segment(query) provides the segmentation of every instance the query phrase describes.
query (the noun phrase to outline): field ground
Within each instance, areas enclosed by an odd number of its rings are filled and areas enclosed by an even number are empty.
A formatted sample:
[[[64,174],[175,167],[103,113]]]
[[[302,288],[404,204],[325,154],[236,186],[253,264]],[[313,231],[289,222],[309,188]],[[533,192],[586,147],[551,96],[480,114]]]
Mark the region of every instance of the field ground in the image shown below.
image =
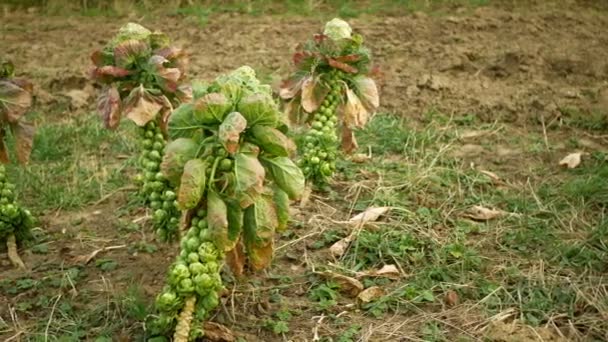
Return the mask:
[[[40,10],[6,12],[0,27],[0,49],[36,86],[37,107],[32,117],[39,126],[31,163],[25,171],[10,165],[9,176],[18,186],[20,201],[41,218],[35,241],[20,251],[31,272],[15,272],[0,248],[0,339],[16,341],[128,341],[141,339],[147,309],[163,284],[166,270],[177,248],[156,241],[131,185],[137,150],[134,129],[126,123],[116,132],[105,131],[94,113],[95,88],[86,80],[89,53],[106,42],[123,23],[132,20],[163,30],[191,51],[192,75],[206,80],[245,63],[255,68],[264,79],[274,85],[289,72],[290,52],[335,13],[351,17],[351,24],[366,37],[382,69],[381,92],[382,108],[365,130],[357,132],[361,153],[371,153],[371,159],[362,163],[345,160],[331,192],[314,194],[307,208],[295,208],[291,230],[278,240],[276,258],[269,271],[242,280],[226,279],[230,293],[212,320],[230,327],[243,341],[608,341],[608,327],[608,39],[608,9],[596,1],[462,1],[445,1],[444,5],[385,8],[363,11],[347,1],[320,14],[310,5],[298,15],[295,9],[282,13],[191,7],[152,14],[139,11],[40,14]],[[332,258],[328,247],[354,230],[343,221],[371,206],[389,206],[393,209],[378,221],[356,231],[352,245],[341,258]],[[325,270],[360,279],[366,287],[379,286],[385,294],[370,303],[358,303],[340,282],[322,275]],[[488,220],[471,220],[474,205],[501,211],[499,216]],[[560,159],[576,151],[584,152],[581,165],[573,169],[559,167]],[[364,276],[388,264],[399,269],[397,278]],[[100,248],[113,246],[85,264],[82,257]]]

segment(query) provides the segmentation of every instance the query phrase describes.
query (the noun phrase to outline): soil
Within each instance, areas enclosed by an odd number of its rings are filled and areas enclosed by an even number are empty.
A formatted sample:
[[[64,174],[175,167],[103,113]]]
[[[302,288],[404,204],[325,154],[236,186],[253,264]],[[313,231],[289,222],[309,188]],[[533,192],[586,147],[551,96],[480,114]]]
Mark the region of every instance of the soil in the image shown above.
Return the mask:
[[[366,38],[382,71],[381,86],[381,111],[397,114],[415,121],[424,117],[425,112],[435,110],[458,117],[474,114],[485,122],[506,122],[522,128],[542,122],[558,124],[567,109],[574,109],[584,114],[608,115],[608,10],[589,6],[581,2],[565,1],[542,1],[522,7],[486,6],[475,9],[456,8],[448,15],[435,16],[420,12],[401,17],[362,17],[350,20],[351,25]],[[0,29],[0,52],[17,65],[19,74],[25,75],[37,85],[36,96],[41,108],[51,108],[59,102],[70,103],[69,115],[78,115],[93,108],[94,88],[87,79],[90,53],[107,42],[120,26],[129,20],[138,22],[140,18],[42,16],[30,11],[4,15]],[[221,14],[214,17],[202,28],[182,18],[169,16],[145,18],[140,23],[163,30],[191,53],[191,74],[193,78],[210,79],[225,71],[247,64],[262,72],[263,76],[276,87],[289,70],[293,48],[322,26],[322,19],[292,17]],[[103,203],[77,212],[48,214],[44,219],[45,229],[49,235],[66,237],[54,240],[47,255],[24,254],[24,261],[32,267],[34,274],[42,274],[52,268],[63,269],[82,261],[76,257],[87,255],[100,246],[129,244],[120,237],[118,221],[107,218],[128,199],[126,194],[120,194]],[[121,267],[103,275],[94,265],[87,266],[89,283],[83,286],[121,292],[133,284],[141,285],[148,296],[154,296],[163,283],[166,267],[173,258],[173,249],[163,245],[155,254],[135,253],[125,248],[108,251]],[[238,314],[234,330],[247,336],[249,341],[283,340],[261,332],[258,323],[246,323],[253,315],[262,316],[269,311],[265,301],[245,291],[228,300],[226,311]],[[274,267],[292,275],[295,283],[285,295],[296,305],[306,306],[306,285],[297,285],[305,268],[281,250]],[[307,316],[291,327],[290,335],[293,341],[309,341],[315,329],[331,329],[319,323],[320,319]],[[0,316],[9,317],[6,307],[19,299],[0,294]],[[0,279],[11,279],[21,276],[5,263],[0,265]],[[371,330],[369,341],[405,341],[409,339],[385,334],[374,335]],[[258,280],[269,286],[277,283],[262,273]],[[85,228],[94,231],[96,240],[83,239]],[[79,305],[95,305],[106,298],[101,294],[91,302]],[[408,319],[396,316],[388,320],[396,325]],[[517,341],[532,340],[544,333],[523,336]],[[493,330],[492,336],[509,333],[503,328]],[[512,341],[513,337],[506,338],[496,337],[496,341]],[[241,304],[231,308],[231,299]],[[376,328],[383,329],[376,320]]]

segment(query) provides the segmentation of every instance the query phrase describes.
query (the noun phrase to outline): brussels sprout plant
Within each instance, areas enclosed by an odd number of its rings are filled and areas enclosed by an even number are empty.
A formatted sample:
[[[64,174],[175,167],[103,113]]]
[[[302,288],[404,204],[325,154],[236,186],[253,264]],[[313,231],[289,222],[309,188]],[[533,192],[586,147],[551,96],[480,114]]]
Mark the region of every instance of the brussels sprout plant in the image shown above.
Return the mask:
[[[376,84],[370,76],[376,72],[371,66],[371,55],[369,50],[363,46],[363,37],[358,34],[352,34],[352,30],[348,23],[336,18],[327,23],[323,34],[318,34],[311,40],[299,46],[293,58],[296,70],[282,85],[280,95],[286,102],[286,111],[292,120],[309,123],[309,129],[300,145],[301,158],[298,162],[307,179],[318,185],[323,185],[327,183],[335,171],[338,152],[338,137],[336,126],[341,126],[341,137],[342,149],[347,153],[351,153],[357,146],[352,129],[363,127],[366,123],[368,117],[379,107],[379,98]]]
[[[9,132],[13,135],[15,142],[15,153],[19,162],[24,164],[28,162],[32,146],[35,127],[22,119],[32,104],[32,84],[24,79],[13,78],[14,70],[13,63],[3,61],[0,65],[0,160],[4,163],[10,162],[9,156],[5,140]],[[5,167],[0,164],[0,241],[6,240],[9,258],[16,267],[25,268],[24,264],[17,253],[17,242],[22,242],[29,238],[34,224],[33,218],[30,212],[18,205],[15,201],[15,186],[8,180]]]
[[[169,38],[165,34],[158,32],[152,32],[137,24],[129,23],[120,29],[117,35],[101,50],[96,51],[90,56],[95,65],[90,74],[93,80],[104,86],[98,100],[98,110],[107,128],[114,129],[118,126],[123,115],[135,123],[139,128],[142,150],[140,161],[142,174],[138,175],[136,181],[142,185],[142,193],[146,202],[154,212],[154,223],[160,238],[165,241],[174,238],[179,222],[179,212],[174,206],[175,195],[167,181],[160,172],[160,163],[166,142],[166,130],[167,120],[176,105],[191,98],[191,90],[182,84],[184,80],[187,61],[186,55],[183,50],[170,46]]]
[[[180,105],[169,119],[168,131],[172,140],[167,146],[161,167],[162,173],[177,189],[177,206],[185,212],[184,223],[188,229],[181,241],[181,252],[169,271],[167,284],[156,300],[157,315],[147,325],[153,335],[166,335],[173,332],[174,341],[191,341],[203,335],[202,323],[219,303],[219,293],[223,288],[220,272],[223,262],[227,263],[236,275],[240,275],[247,264],[252,271],[268,267],[272,257],[274,233],[285,229],[287,224],[289,200],[298,198],[304,189],[305,180],[301,171],[290,158],[296,146],[285,134],[287,129],[269,86],[260,84],[251,68],[245,66],[218,78],[208,86],[195,85],[193,102]]]

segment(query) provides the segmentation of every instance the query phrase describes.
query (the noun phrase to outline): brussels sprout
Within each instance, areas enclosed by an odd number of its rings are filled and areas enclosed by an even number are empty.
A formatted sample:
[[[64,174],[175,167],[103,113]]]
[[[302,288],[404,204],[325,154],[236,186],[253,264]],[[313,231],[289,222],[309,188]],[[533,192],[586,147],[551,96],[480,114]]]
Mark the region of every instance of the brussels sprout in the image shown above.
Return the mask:
[[[161,196],[159,192],[154,191],[149,195],[149,199],[152,201],[159,201],[161,200]]]
[[[177,295],[174,291],[169,290],[160,294],[156,299],[156,306],[159,310],[164,311],[169,311],[175,308],[179,307],[180,303],[179,297]]]
[[[352,34],[352,29],[348,23],[343,20],[338,18],[335,18],[330,21],[326,23],[325,28],[323,34],[327,36],[333,40],[350,39]]]
[[[218,169],[221,171],[229,171],[231,170],[233,165],[233,161],[232,160],[228,158],[225,158],[221,160],[218,166]]]
[[[214,261],[208,261],[205,265],[207,268],[209,273],[214,273],[219,272],[219,270],[220,268],[218,263]]]
[[[196,263],[191,263],[189,266],[190,273],[195,276],[204,273],[209,269],[203,265],[203,264],[199,262],[194,262]]]
[[[196,214],[197,217],[201,218],[205,218],[207,214],[206,210],[202,209],[199,209]]]
[[[155,141],[152,145],[152,149],[156,151],[161,152],[164,150],[165,146],[165,144],[161,142],[157,141]]]
[[[201,299],[201,304],[207,311],[211,311],[216,308],[219,304],[219,296],[217,292],[213,291],[211,291],[205,296]]]
[[[213,235],[209,229],[201,229],[199,234],[199,238],[201,242],[208,242],[213,240]]]
[[[150,204],[150,208],[154,210],[162,209],[163,207],[163,206],[162,202],[158,201],[151,201]]]
[[[176,199],[176,195],[173,191],[169,190],[168,190],[164,192],[165,200],[170,201],[172,201]]]
[[[189,252],[187,256],[187,259],[188,263],[193,263],[198,262],[201,260],[205,261],[201,258],[200,260],[199,258],[199,254],[198,254],[195,252]]]
[[[187,242],[186,246],[189,251],[197,251],[200,244],[200,239],[199,241],[198,237],[192,237],[188,239]]]
[[[204,293],[212,289],[215,285],[214,278],[210,275],[206,273],[202,273],[194,277],[194,282],[196,286],[200,291],[196,291]]]
[[[191,220],[191,227],[199,226],[198,225],[198,224],[200,220],[199,218],[195,216]]]
[[[190,273],[188,268],[189,267],[182,263],[177,263],[175,264],[174,264],[170,272],[169,278],[174,280],[175,284],[176,283],[182,280],[190,277]]]
[[[315,156],[314,158],[313,156],[310,160],[311,164],[315,165],[318,164],[319,164],[320,160],[319,158]]]
[[[207,229],[208,227],[208,223],[206,219],[202,219],[204,220],[199,220],[198,224],[197,225],[198,228],[202,230]]]
[[[162,158],[161,154],[158,152],[160,151],[152,150],[148,153],[148,158],[155,161],[160,161]]]
[[[217,249],[213,243],[209,242],[202,242],[198,249],[198,255],[201,259],[201,260],[205,262],[209,262],[218,260],[219,256],[218,250]]]
[[[173,205],[173,201],[163,201],[162,204],[162,209],[168,212],[172,210],[174,208]]]
[[[155,132],[153,131],[147,130],[144,135],[146,137],[144,138],[150,139],[150,145],[148,146],[151,146],[153,142],[152,142],[151,138],[152,140],[155,136]]]
[[[154,219],[159,222],[165,219],[168,215],[167,211],[166,211],[162,209],[157,209],[154,213]]]
[[[188,278],[184,279],[182,279],[177,286],[177,291],[184,294],[190,293],[194,292],[194,284],[192,280]]]
[[[142,146],[147,149],[147,148],[151,148],[153,145],[153,140],[149,139],[145,139],[143,140],[142,141]]]

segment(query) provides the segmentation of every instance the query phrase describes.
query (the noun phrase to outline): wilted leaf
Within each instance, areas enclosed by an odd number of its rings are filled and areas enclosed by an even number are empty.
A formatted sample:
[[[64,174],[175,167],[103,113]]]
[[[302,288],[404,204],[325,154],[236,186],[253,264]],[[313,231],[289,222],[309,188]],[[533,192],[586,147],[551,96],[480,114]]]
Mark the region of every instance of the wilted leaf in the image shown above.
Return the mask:
[[[346,126],[351,128],[356,127],[360,128],[364,126],[367,122],[369,114],[367,110],[353,90],[346,88],[346,102],[343,107],[343,119]]]
[[[138,88],[133,89],[125,101],[123,111],[127,117],[140,127],[145,125],[156,117],[160,110],[164,107],[171,106],[165,96],[156,96],[149,94],[141,84]]]
[[[115,66],[108,65],[99,67],[92,69],[91,74],[92,79],[99,82],[104,83],[109,83],[113,82],[115,78],[125,77],[131,74],[131,71]]]
[[[238,277],[242,275],[244,271],[244,268],[246,260],[246,255],[241,241],[239,240],[233,249],[226,253],[226,263],[234,275],[234,276]]]
[[[351,218],[348,222],[352,224],[356,224],[359,225],[378,220],[381,216],[385,214],[392,209],[390,207],[369,207],[363,212],[358,214]]]
[[[475,220],[484,221],[490,220],[504,216],[507,213],[501,210],[490,209],[485,207],[476,205],[471,208],[466,212],[464,216]]]
[[[371,158],[369,155],[361,153],[353,155],[350,159],[354,162],[357,163],[364,163],[370,160]]]
[[[15,123],[28,111],[32,104],[32,93],[27,90],[27,84],[23,84],[23,87],[11,81],[5,80],[0,80],[0,112],[5,115],[9,122]]]
[[[363,291],[364,287],[362,283],[357,279],[329,271],[324,271],[322,275],[331,279],[336,282],[340,286],[340,290],[346,294],[351,297],[355,297]]]
[[[302,86],[301,103],[302,107],[306,112],[311,113],[318,109],[325,97],[328,93],[330,89],[324,86],[320,81],[320,77],[314,77],[310,76],[304,80]]]
[[[354,88],[359,98],[368,111],[373,113],[379,106],[379,97],[378,90],[376,84],[373,79],[361,75],[354,78]]]
[[[180,70],[182,77],[186,72],[187,67],[189,63],[189,59],[188,55],[185,50],[175,47],[165,47],[165,48],[155,51],[155,54],[161,56],[165,58],[169,61],[172,66]]]
[[[178,86],[178,82],[182,75],[180,69],[176,68],[169,68],[165,67],[165,63],[170,63],[167,59],[159,55],[155,55],[150,58],[149,63],[153,68],[154,73],[156,81],[161,88],[166,91],[172,93],[176,91]]]
[[[489,177],[492,181],[497,182],[501,182],[501,180],[499,176],[495,173],[490,171],[484,170],[480,170],[479,172]]]
[[[295,97],[302,89],[302,87],[307,78],[308,77],[303,77],[296,75],[286,80],[282,84],[279,92],[279,96],[283,99],[290,99]]]
[[[235,155],[234,167],[235,183],[235,192],[242,208],[245,208],[249,206],[254,202],[256,197],[263,191],[263,185],[266,174],[264,168],[256,156],[251,153],[240,152]]]
[[[150,50],[149,46],[145,42],[136,40],[127,40],[117,45],[114,49],[114,53],[115,65],[122,68],[128,69],[134,67],[138,59],[144,58],[150,54]]]
[[[247,121],[240,113],[236,112],[232,112],[227,116],[219,127],[218,137],[220,142],[222,143],[224,147],[230,154],[234,154],[238,151],[241,133],[246,129],[247,125]]]
[[[186,138],[179,138],[169,142],[166,146],[162,161],[160,167],[162,173],[169,181],[172,185],[177,186],[179,185],[182,173],[183,173],[186,162],[195,158],[199,147],[192,139]]]
[[[290,159],[286,157],[278,157],[274,158],[264,158],[262,159],[269,171],[273,180],[281,189],[287,193],[290,199],[295,200],[299,199],[303,194],[305,187],[305,178],[300,168]]]
[[[343,126],[342,128],[341,135],[342,133],[341,145],[342,149],[346,154],[350,154],[358,148],[358,144],[354,135],[354,132],[347,126]]]
[[[194,106],[189,103],[178,106],[169,117],[168,126],[168,131],[170,139],[173,140],[179,138],[193,138],[199,136],[202,130],[202,124],[196,120],[193,115],[194,110]]]
[[[9,163],[10,161],[6,144],[5,143],[5,132],[4,130],[0,130],[0,162],[5,163]]]
[[[115,129],[119,125],[121,117],[121,109],[120,111],[121,103],[120,96],[117,89],[113,86],[105,89],[105,91],[100,94],[97,105],[97,109],[103,120],[105,127],[111,129]]]
[[[357,299],[361,301],[363,303],[368,303],[377,299],[383,296],[384,294],[384,290],[378,286],[372,286],[362,291],[357,297]]]
[[[228,235],[228,211],[226,204],[220,196],[214,191],[209,190],[207,193],[207,208],[208,216],[207,214],[208,227],[214,242],[218,247],[224,251],[228,251],[234,247],[234,243],[229,240]]]
[[[206,168],[208,167],[204,161],[200,159],[191,159],[185,163],[179,186],[177,198],[178,205],[180,210],[186,210],[194,208],[197,206],[203,195],[206,183]]]
[[[559,162],[559,165],[571,169],[575,168],[580,165],[581,161],[581,158],[583,154],[584,153],[578,152],[574,153],[569,154],[565,157]]]
[[[21,121],[10,126],[15,140],[15,145],[17,157],[21,164],[27,164],[31,153],[33,141],[34,140],[35,128],[31,123]]]
[[[259,270],[268,266],[272,258],[274,241],[273,240],[274,233],[278,225],[278,220],[275,206],[271,197],[265,196],[258,196],[253,204],[245,210],[244,221],[244,242],[251,265],[254,270]]]

